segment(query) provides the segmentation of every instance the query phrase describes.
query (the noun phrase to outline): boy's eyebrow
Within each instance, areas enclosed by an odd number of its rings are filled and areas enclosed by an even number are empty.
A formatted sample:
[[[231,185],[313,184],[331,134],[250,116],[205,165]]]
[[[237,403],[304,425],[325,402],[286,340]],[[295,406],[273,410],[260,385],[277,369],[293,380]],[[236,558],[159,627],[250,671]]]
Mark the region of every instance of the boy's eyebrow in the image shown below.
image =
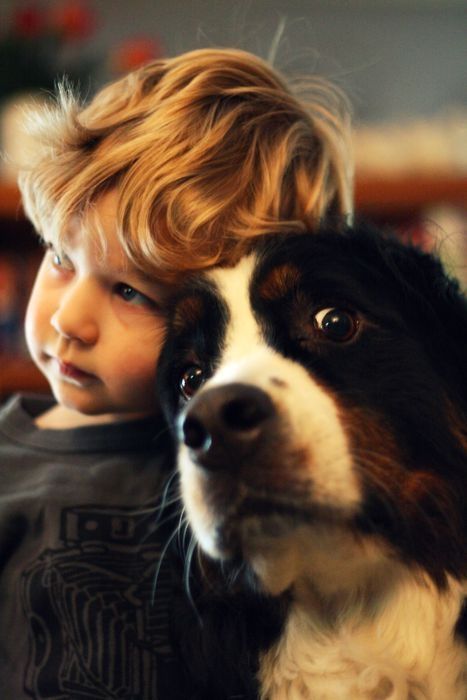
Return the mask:
[[[173,286],[160,282],[155,275],[152,275],[141,270],[135,267],[127,266],[119,266],[115,268],[110,267],[108,270],[112,275],[124,277],[127,275],[132,275],[143,283],[156,287],[158,292],[165,295],[169,295],[172,289],[173,292]]]
[[[122,267],[108,267],[107,270],[116,276],[123,276],[131,274],[133,276],[137,277],[143,281],[152,284],[160,284],[155,276],[153,276],[138,269],[133,267],[124,266]]]

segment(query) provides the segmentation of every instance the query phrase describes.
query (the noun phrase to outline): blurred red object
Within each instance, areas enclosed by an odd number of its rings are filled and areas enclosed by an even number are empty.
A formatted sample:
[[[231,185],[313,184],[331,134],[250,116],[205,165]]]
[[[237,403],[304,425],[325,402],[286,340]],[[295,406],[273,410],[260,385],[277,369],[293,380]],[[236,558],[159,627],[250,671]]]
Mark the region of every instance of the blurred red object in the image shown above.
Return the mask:
[[[45,23],[45,17],[36,4],[30,3],[14,11],[12,18],[12,25],[14,33],[22,37],[32,38],[41,34],[44,29]]]
[[[144,36],[127,39],[113,49],[110,59],[113,72],[120,74],[136,69],[154,59],[159,58],[163,55],[163,51],[162,46],[159,40]]]
[[[95,30],[97,21],[95,13],[91,9],[89,4],[80,0],[64,0],[51,8],[49,12],[49,25],[68,40],[81,40],[86,38],[92,34]]]

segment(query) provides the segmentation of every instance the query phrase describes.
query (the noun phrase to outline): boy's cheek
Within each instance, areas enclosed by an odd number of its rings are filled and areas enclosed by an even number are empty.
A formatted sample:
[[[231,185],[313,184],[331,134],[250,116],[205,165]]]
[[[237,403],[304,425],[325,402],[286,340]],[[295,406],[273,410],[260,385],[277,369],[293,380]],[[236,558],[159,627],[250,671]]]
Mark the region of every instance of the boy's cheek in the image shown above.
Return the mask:
[[[155,380],[156,374],[155,361],[150,368],[135,367],[120,377],[113,386],[117,396],[117,402],[122,404],[122,410],[132,410],[149,411],[153,410],[156,404]]]
[[[39,304],[36,302],[36,298],[32,295],[27,306],[25,320],[25,331],[26,343],[30,353],[35,360],[38,356],[45,324],[45,315]]]
[[[110,382],[126,387],[126,391],[142,393],[154,392],[154,388],[158,361],[160,353],[160,348],[159,344],[150,344],[145,347],[139,349],[134,347],[123,349],[113,363],[109,362],[107,365],[108,368],[112,367],[112,373],[113,377],[109,377]],[[105,372],[106,365],[105,360],[102,364],[103,370]],[[141,352],[144,348],[145,352]]]
[[[25,326],[26,338],[28,343],[36,341],[47,332],[50,327],[51,316],[54,310],[57,301],[55,295],[43,285],[44,270],[42,265],[39,271],[36,279],[27,305],[25,319]]]

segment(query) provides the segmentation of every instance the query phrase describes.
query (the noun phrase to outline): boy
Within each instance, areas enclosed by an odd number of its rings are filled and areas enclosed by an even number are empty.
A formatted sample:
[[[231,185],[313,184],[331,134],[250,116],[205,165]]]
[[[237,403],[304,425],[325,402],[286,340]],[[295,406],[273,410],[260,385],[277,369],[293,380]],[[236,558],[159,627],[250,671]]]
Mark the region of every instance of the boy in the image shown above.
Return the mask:
[[[84,109],[63,89],[58,106],[42,114],[35,127],[41,153],[19,178],[25,209],[47,247],[27,311],[26,334],[31,356],[50,382],[53,398],[14,397],[0,415],[0,618],[4,626],[0,646],[0,686],[3,700],[30,698],[187,698],[178,682],[181,671],[170,645],[169,622],[171,594],[170,576],[160,563],[165,545],[178,523],[157,523],[172,465],[170,446],[153,391],[157,360],[164,334],[164,305],[172,287],[188,272],[235,259],[253,235],[310,229],[325,215],[351,213],[351,186],[346,148],[346,119],[332,90],[317,81],[308,109],[267,64],[247,53],[230,50],[200,50],[172,59],[157,61],[104,88]],[[156,570],[158,574],[154,606],[151,593]]]

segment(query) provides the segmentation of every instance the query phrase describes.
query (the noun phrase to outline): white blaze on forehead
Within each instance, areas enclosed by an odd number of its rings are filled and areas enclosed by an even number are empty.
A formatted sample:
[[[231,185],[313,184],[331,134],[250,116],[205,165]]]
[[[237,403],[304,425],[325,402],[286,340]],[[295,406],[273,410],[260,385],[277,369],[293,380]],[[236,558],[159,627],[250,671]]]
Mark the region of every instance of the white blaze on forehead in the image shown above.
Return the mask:
[[[249,288],[255,262],[255,256],[251,255],[244,258],[233,268],[222,268],[212,271],[209,276],[219,289],[223,302],[227,305],[230,317],[221,360],[222,365],[243,357],[251,353],[254,349],[264,345],[257,322],[252,311],[249,294]]]

